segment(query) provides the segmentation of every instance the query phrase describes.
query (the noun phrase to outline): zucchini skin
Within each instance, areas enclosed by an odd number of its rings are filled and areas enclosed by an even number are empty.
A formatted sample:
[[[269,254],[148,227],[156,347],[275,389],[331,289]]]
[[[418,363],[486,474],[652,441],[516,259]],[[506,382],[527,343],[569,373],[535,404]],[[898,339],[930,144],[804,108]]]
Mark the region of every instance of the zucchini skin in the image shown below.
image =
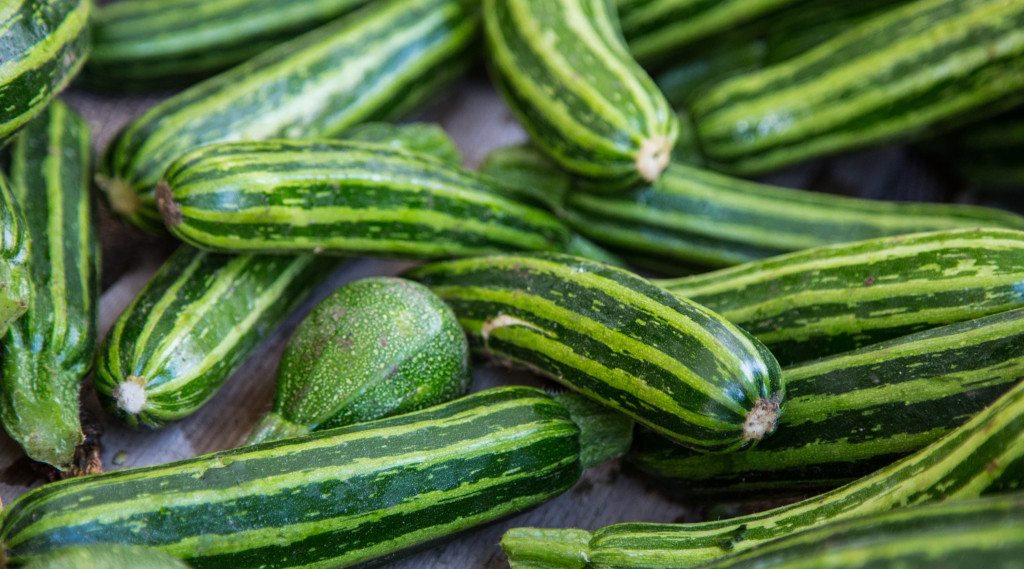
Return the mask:
[[[369,0],[316,0],[283,4],[272,0],[132,0],[98,7],[93,15],[92,28],[93,50],[82,75],[90,86],[106,90],[136,92],[183,86],[238,64],[281,43],[357,9]]]
[[[1024,377],[1024,308],[920,332],[782,370],[788,399],[776,433],[753,449],[740,453],[709,455],[696,454],[650,432],[638,436],[629,456],[631,464],[647,474],[666,480],[665,486],[685,495],[709,495],[733,498],[740,496],[761,497],[767,494],[803,495],[839,486],[866,475],[930,443],[967,421]]]
[[[2,338],[11,323],[17,320],[28,309],[31,297],[31,275],[28,266],[30,251],[30,243],[24,217],[5,176],[0,172],[0,284],[0,322],[0,338]]]
[[[996,313],[1024,306],[1024,232],[1000,229],[965,229],[912,234],[815,248],[707,273],[657,282],[676,295],[703,304],[761,340],[784,365],[830,355],[926,329]]]
[[[919,138],[998,113],[1023,101],[1024,85],[1024,4],[1010,0],[920,0],[871,19],[790,60],[718,84],[701,95],[691,104],[692,116],[705,158],[714,169],[748,175],[769,171],[816,157],[890,141]]]
[[[365,122],[343,131],[341,138],[345,140],[382,144],[386,144],[394,149],[433,157],[447,164],[461,166],[464,160],[461,151],[440,125],[432,123],[416,122],[404,124],[396,124],[384,122]]]
[[[57,547],[110,542],[153,546],[184,560],[196,568],[341,568],[392,558],[399,552],[535,506],[569,489],[580,477],[580,431],[564,407],[540,390],[522,387],[505,387],[484,391],[426,410],[281,441],[250,446],[168,464],[54,483],[27,493],[6,510],[2,522],[2,540],[11,561],[24,562]]]
[[[368,5],[350,15],[265,52],[232,69],[203,81],[165,101],[125,127],[106,151],[102,174],[96,179],[115,212],[141,228],[156,232],[164,231],[155,202],[155,188],[166,168],[175,158],[201,145],[231,140],[331,137],[362,121],[393,119],[414,109],[460,75],[473,59],[472,48],[480,23],[474,0],[398,0]]]
[[[76,447],[83,439],[79,418],[79,385],[92,367],[97,333],[98,285],[100,251],[89,184],[91,151],[89,129],[83,118],[57,100],[24,128],[12,144],[11,183],[14,195],[24,213],[32,250],[28,264],[31,273],[32,301],[26,313],[10,327],[2,342],[3,361],[0,388],[0,419],[8,433],[24,448],[30,458],[66,471],[71,465]]]
[[[133,569],[189,569],[189,565],[178,559],[160,551],[145,547],[104,544],[97,546],[86,546],[65,548],[50,554],[39,557],[22,568],[27,569],[124,569],[129,567]]]
[[[184,241],[209,250],[227,252],[361,254],[422,258],[477,255],[512,250],[563,251],[571,239],[571,233],[557,218],[540,209],[521,204],[492,192],[487,181],[475,173],[423,156],[365,142],[272,140],[209,145],[185,154],[170,166],[159,189],[160,210],[170,231]]]
[[[454,314],[437,296],[421,284],[399,278],[375,277],[352,282],[340,288],[314,308],[292,335],[279,364],[273,410],[258,423],[247,443],[255,443],[397,415],[442,403],[464,394],[470,385],[469,349],[465,336]]]
[[[299,256],[218,255],[182,245],[164,264],[118,319],[103,343],[97,361],[95,386],[101,401],[114,415],[132,427],[158,427],[192,414],[210,399],[246,358],[341,261],[335,259]]]
[[[4,146],[19,129],[44,110],[49,103],[70,81],[79,71],[88,54],[90,45],[88,23],[92,4],[91,0],[6,0],[0,16],[0,147]]]
[[[618,29],[614,8],[608,0],[550,0],[542,3],[528,0],[483,0],[484,29],[489,49],[491,73],[494,82],[539,149],[568,171],[592,181],[593,191],[618,191],[635,182],[658,179],[667,162],[680,130],[677,118],[653,81],[630,56]]]
[[[799,502],[753,514],[716,521],[677,524],[629,523],[611,525],[592,532],[558,529],[514,528],[505,533],[501,543],[514,568],[579,569],[671,569],[700,566],[727,555],[757,548],[798,531],[862,515],[876,514],[919,504],[976,497],[988,491],[1021,489],[1024,484],[1024,385],[1023,381],[959,428],[914,454],[871,475],[832,491]]]
[[[555,254],[494,256],[435,263],[411,271],[410,276],[432,288],[454,311],[469,337],[471,346],[497,358],[523,364],[691,448],[704,452],[736,449],[755,443],[773,430],[783,392],[779,369],[774,359],[760,343],[701,306],[675,297],[629,271],[581,258]],[[761,425],[750,426],[761,413],[772,416]]]
[[[966,127],[942,137],[924,142],[921,146],[927,152],[933,154],[965,181],[987,191],[1010,191],[1024,187],[1024,160],[1020,159],[1024,151],[1024,108],[1018,108],[1011,111]]]

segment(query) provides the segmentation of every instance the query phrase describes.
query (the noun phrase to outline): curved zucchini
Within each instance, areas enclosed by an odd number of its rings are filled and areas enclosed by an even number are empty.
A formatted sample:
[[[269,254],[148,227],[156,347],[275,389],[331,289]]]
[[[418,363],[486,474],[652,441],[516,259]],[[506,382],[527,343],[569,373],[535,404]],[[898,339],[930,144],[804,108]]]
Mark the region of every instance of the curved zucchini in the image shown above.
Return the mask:
[[[273,410],[258,423],[249,439],[250,444],[397,415],[448,401],[465,393],[471,380],[466,339],[454,313],[425,286],[403,279],[376,276],[345,285],[319,304],[295,331],[284,352],[279,367]]]
[[[90,86],[116,91],[143,91],[182,86],[233,66],[296,36],[353,11],[369,0],[311,0],[283,3],[276,0],[128,0],[98,7],[92,18],[93,49],[83,74]]]
[[[689,447],[702,451],[730,450],[753,444],[774,430],[783,393],[778,366],[771,354],[757,341],[700,305],[678,298],[627,271],[599,263],[565,255],[514,256],[508,255],[434,263],[412,271],[411,276],[429,286],[452,307],[470,338],[471,345],[495,357],[521,363]]]
[[[11,323],[17,320],[28,309],[31,297],[31,276],[29,267],[30,243],[24,217],[5,176],[0,172],[0,338],[2,338]]]
[[[145,547],[106,544],[102,545],[74,547],[62,549],[54,553],[42,556],[25,565],[22,569],[124,569],[128,568],[135,569],[189,569],[189,565],[163,552]]]
[[[619,190],[630,183],[657,179],[667,164],[679,130],[677,118],[651,78],[632,59],[619,32],[613,7],[608,0],[483,0],[483,18],[494,81],[536,145],[566,170],[592,181],[594,190]]]
[[[6,0],[0,10],[0,147],[4,146],[19,129],[45,109],[50,102],[70,81],[77,74],[89,52],[89,17],[92,4],[91,0]]]
[[[128,425],[156,427],[186,417],[205,404],[262,340],[274,330],[323,278],[338,266],[338,260],[311,256],[288,257],[243,255],[237,256],[217,255],[182,245],[166,262],[119,318],[105,340],[98,357],[95,386],[102,403]]]
[[[1024,232],[998,229],[979,229],[930,232],[820,247],[711,272],[657,283],[676,295],[703,304],[764,342],[784,365],[842,352],[925,329],[1024,307]]]
[[[23,447],[30,458],[66,471],[71,467],[76,447],[84,440],[79,419],[79,385],[92,367],[96,340],[99,259],[100,253],[89,184],[91,147],[88,126],[82,118],[57,100],[21,131],[12,144],[11,182],[14,195],[25,215],[28,234],[32,244],[28,266],[31,272],[32,301],[25,315],[11,326],[2,342],[2,381],[0,385],[0,419],[8,433]]]
[[[160,104],[127,126],[106,151],[103,173],[96,179],[114,210],[137,226],[153,231],[164,231],[156,207],[155,188],[168,165],[177,157],[201,145],[230,140],[333,136],[362,121],[392,118],[408,112],[438,92],[465,69],[473,59],[473,45],[479,25],[477,9],[469,0],[398,0],[374,4],[266,52],[230,70],[202,82]]]
[[[884,512],[918,504],[975,497],[991,489],[1021,488],[1024,483],[1024,385],[1024,381],[958,429],[914,454],[872,475],[827,493],[785,506],[724,520],[681,524],[629,523],[612,525],[592,532],[562,529],[514,528],[505,533],[502,544],[515,569],[672,569],[701,566],[731,553],[752,550],[797,531],[857,516]]]
[[[820,156],[899,139],[917,138],[993,114],[1024,101],[1024,3],[1004,0],[920,0],[887,12],[851,28],[796,58],[719,83],[695,99],[691,107],[698,138],[707,162],[716,169],[744,174],[756,174]]]
[[[542,210],[517,203],[492,192],[487,181],[472,172],[426,157],[372,143],[333,141],[272,141],[212,144],[187,153],[172,164],[158,190],[159,208],[170,231],[180,239],[205,249],[228,252],[366,254],[421,258],[477,255],[512,250],[564,251],[572,235],[558,219]]]
[[[8,559],[20,564],[58,547],[106,543],[136,544],[159,548],[200,568],[229,567],[236,569],[321,567],[344,568],[395,557],[403,551],[509,515],[537,505],[567,490],[576,482],[585,463],[580,458],[596,451],[603,456],[623,450],[631,424],[618,420],[618,435],[612,443],[588,436],[587,428],[609,426],[610,414],[597,406],[569,409],[538,389],[506,386],[484,391],[426,410],[281,441],[239,448],[173,463],[53,483],[26,493],[5,510],[0,537]]]
[[[650,432],[638,438],[630,453],[630,462],[642,471],[673,483],[664,485],[687,495],[713,495],[733,499],[739,496],[762,497],[767,494],[805,495],[811,492],[830,489],[870,473],[930,443],[968,420],[1024,377],[1024,309],[1018,309],[913,334],[782,370],[788,400],[776,433],[753,449],[740,453],[709,455],[694,453]]]

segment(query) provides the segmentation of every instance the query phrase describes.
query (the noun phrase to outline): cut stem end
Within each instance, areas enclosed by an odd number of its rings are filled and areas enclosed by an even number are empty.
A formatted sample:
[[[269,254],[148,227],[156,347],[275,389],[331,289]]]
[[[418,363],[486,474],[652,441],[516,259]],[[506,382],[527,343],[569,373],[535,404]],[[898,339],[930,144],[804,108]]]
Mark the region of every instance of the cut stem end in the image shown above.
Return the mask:
[[[105,194],[112,210],[117,214],[129,219],[135,219],[142,206],[142,201],[139,195],[126,181],[101,174],[96,174],[95,179],[96,184]]]
[[[144,380],[136,376],[130,376],[127,381],[119,384],[113,391],[113,395],[117,404],[118,408],[128,414],[135,415],[141,412],[146,405],[147,399]]]
[[[758,399],[751,410],[747,414],[743,426],[743,439],[745,442],[754,441],[758,441],[774,431],[777,425],[780,415],[780,402],[778,398],[774,397],[770,399]]]
[[[173,198],[172,190],[167,182],[162,180],[156,185],[156,196],[157,206],[166,225],[170,228],[177,226],[182,222],[182,214],[180,208]]]
[[[670,163],[673,141],[669,137],[661,136],[655,136],[642,143],[637,153],[635,164],[637,170],[643,179],[649,182],[655,182]]]

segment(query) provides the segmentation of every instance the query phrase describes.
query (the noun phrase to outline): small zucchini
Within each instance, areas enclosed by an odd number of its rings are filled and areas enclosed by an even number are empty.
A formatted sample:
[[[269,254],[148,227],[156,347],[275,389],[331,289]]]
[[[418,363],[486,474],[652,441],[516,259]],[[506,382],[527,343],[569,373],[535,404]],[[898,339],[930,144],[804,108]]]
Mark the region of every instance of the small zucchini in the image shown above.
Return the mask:
[[[41,556],[24,566],[22,569],[187,569],[191,567],[186,563],[158,550],[144,547],[109,544],[73,547],[61,549],[53,553]]]
[[[774,430],[783,393],[778,365],[766,348],[753,338],[700,305],[676,297],[634,274],[605,264],[565,255],[507,255],[434,263],[415,270],[410,275],[430,287],[454,309],[473,346],[497,358],[523,364],[687,446],[700,451],[725,451],[753,444]]]
[[[0,172],[0,338],[2,338],[11,323],[18,319],[28,309],[31,297],[31,277],[28,265],[30,252],[30,244],[24,217],[5,176]]]
[[[247,443],[262,442],[376,419],[408,412],[448,401],[465,393],[470,381],[467,341],[455,315],[438,297],[421,284],[398,278],[376,277],[357,281],[340,288],[316,307],[296,330],[286,348],[279,367],[273,410],[258,423]]]

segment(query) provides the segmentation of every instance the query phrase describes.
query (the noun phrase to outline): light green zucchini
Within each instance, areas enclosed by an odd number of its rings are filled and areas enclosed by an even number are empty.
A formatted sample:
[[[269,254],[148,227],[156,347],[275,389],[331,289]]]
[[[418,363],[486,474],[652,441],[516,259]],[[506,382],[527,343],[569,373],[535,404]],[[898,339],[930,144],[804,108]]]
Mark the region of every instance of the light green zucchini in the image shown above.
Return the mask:
[[[54,553],[42,556],[25,565],[23,569],[189,569],[189,565],[163,552],[145,547],[105,544],[101,545],[73,547],[62,549]]]
[[[28,265],[31,273],[32,300],[25,315],[11,326],[2,341],[2,380],[0,384],[0,419],[8,433],[23,447],[30,458],[66,471],[71,469],[76,447],[84,440],[79,418],[79,385],[92,367],[95,352],[100,251],[89,184],[91,150],[88,125],[75,113],[57,100],[24,128],[12,144],[11,181],[14,196],[25,215],[27,232],[32,244]]]
[[[286,348],[279,367],[273,410],[259,421],[247,441],[251,444],[397,415],[448,401],[465,393],[471,380],[466,338],[454,314],[438,297],[421,284],[399,278],[375,277],[353,282],[339,289],[317,306],[296,330]]]
[[[24,217],[5,176],[0,172],[0,338],[4,335],[9,325],[20,317],[28,309],[31,297],[31,279],[30,270],[27,265],[29,260],[30,244]]]

